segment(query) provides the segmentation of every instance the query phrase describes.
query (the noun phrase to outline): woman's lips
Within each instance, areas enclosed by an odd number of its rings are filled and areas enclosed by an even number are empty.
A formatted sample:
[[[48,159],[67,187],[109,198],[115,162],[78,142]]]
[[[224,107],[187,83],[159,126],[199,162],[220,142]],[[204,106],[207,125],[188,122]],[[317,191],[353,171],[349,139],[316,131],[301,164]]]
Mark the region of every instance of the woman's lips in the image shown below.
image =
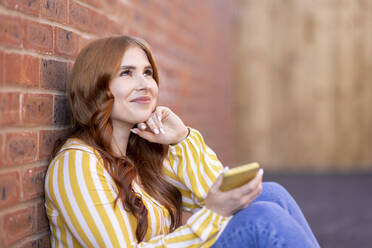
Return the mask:
[[[147,104],[151,102],[151,98],[149,97],[138,97],[140,98],[136,98],[130,101],[133,102],[141,104]]]

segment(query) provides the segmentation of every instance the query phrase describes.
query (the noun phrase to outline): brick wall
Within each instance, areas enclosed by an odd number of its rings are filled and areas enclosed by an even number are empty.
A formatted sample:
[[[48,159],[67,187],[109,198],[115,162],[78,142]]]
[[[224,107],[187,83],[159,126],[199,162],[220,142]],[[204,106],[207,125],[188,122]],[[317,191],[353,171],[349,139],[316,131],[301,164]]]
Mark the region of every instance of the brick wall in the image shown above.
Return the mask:
[[[213,1],[181,0],[168,1],[154,0],[131,1],[127,0],[0,0],[0,176],[0,247],[49,247],[48,226],[43,205],[43,191],[44,177],[54,140],[70,126],[71,119],[66,96],[64,91],[69,72],[80,49],[92,39],[113,34],[132,34],[146,39],[152,47],[159,66],[161,83],[160,90],[160,103],[171,107],[188,124],[201,130],[209,144],[226,164],[233,163],[232,116],[232,43],[233,5],[231,1],[217,0]]]

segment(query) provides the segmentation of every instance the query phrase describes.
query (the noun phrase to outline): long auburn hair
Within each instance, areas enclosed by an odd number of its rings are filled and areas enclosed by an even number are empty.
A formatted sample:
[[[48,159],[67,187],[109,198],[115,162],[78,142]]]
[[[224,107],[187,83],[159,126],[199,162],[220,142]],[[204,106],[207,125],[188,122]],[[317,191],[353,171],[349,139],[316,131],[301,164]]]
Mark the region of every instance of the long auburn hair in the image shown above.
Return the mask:
[[[97,150],[102,158],[105,167],[113,178],[118,188],[118,196],[115,205],[120,198],[125,210],[132,213],[137,218],[136,237],[138,242],[142,241],[147,233],[148,225],[148,212],[140,196],[136,194],[132,187],[132,182],[138,177],[145,191],[163,205],[169,211],[171,219],[171,231],[181,225],[181,214],[182,200],[181,193],[172,185],[164,179],[162,172],[163,161],[168,151],[168,146],[147,141],[135,134],[131,133],[128,142],[126,156],[115,156],[111,146],[113,126],[110,118],[115,98],[109,89],[109,84],[118,72],[125,51],[130,47],[137,46],[145,52],[153,70],[153,77],[159,86],[158,72],[153,56],[147,43],[140,39],[128,36],[115,36],[97,40],[87,45],[78,55],[69,78],[67,89],[70,104],[73,115],[73,127],[67,135],[56,143],[54,150],[53,158],[67,139],[71,137],[80,139]]]

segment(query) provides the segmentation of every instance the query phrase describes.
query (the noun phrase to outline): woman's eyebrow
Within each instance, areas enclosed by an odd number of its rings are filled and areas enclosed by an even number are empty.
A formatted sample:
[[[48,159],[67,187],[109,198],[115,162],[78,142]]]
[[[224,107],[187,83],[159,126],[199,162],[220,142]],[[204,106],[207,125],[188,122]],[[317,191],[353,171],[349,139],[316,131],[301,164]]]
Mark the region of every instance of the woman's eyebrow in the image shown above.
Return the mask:
[[[127,65],[123,65],[118,69],[135,69],[136,67],[137,66]],[[148,65],[143,68],[147,69],[152,69],[152,66],[150,65]]]
[[[121,68],[119,69],[134,69],[137,67],[128,65],[124,65],[119,67]]]

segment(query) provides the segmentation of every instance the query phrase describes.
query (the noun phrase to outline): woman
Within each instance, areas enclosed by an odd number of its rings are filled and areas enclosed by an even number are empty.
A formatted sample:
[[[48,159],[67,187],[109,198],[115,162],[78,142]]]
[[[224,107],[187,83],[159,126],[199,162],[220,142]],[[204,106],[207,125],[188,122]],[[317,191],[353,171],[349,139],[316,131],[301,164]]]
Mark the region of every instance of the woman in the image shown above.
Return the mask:
[[[299,208],[285,190],[276,184],[262,184],[262,170],[248,184],[228,192],[220,192],[222,165],[212,150],[205,144],[201,134],[191,127],[186,127],[180,118],[168,108],[157,105],[159,79],[154,59],[147,44],[139,39],[127,36],[121,36],[101,39],[91,43],[81,51],[74,65],[67,89],[74,120],[74,128],[67,138],[56,147],[54,155],[47,172],[45,184],[46,206],[51,232],[51,242],[53,247],[247,247],[264,247],[271,243],[270,247],[319,247]],[[182,210],[194,213],[185,223],[181,225]]]

